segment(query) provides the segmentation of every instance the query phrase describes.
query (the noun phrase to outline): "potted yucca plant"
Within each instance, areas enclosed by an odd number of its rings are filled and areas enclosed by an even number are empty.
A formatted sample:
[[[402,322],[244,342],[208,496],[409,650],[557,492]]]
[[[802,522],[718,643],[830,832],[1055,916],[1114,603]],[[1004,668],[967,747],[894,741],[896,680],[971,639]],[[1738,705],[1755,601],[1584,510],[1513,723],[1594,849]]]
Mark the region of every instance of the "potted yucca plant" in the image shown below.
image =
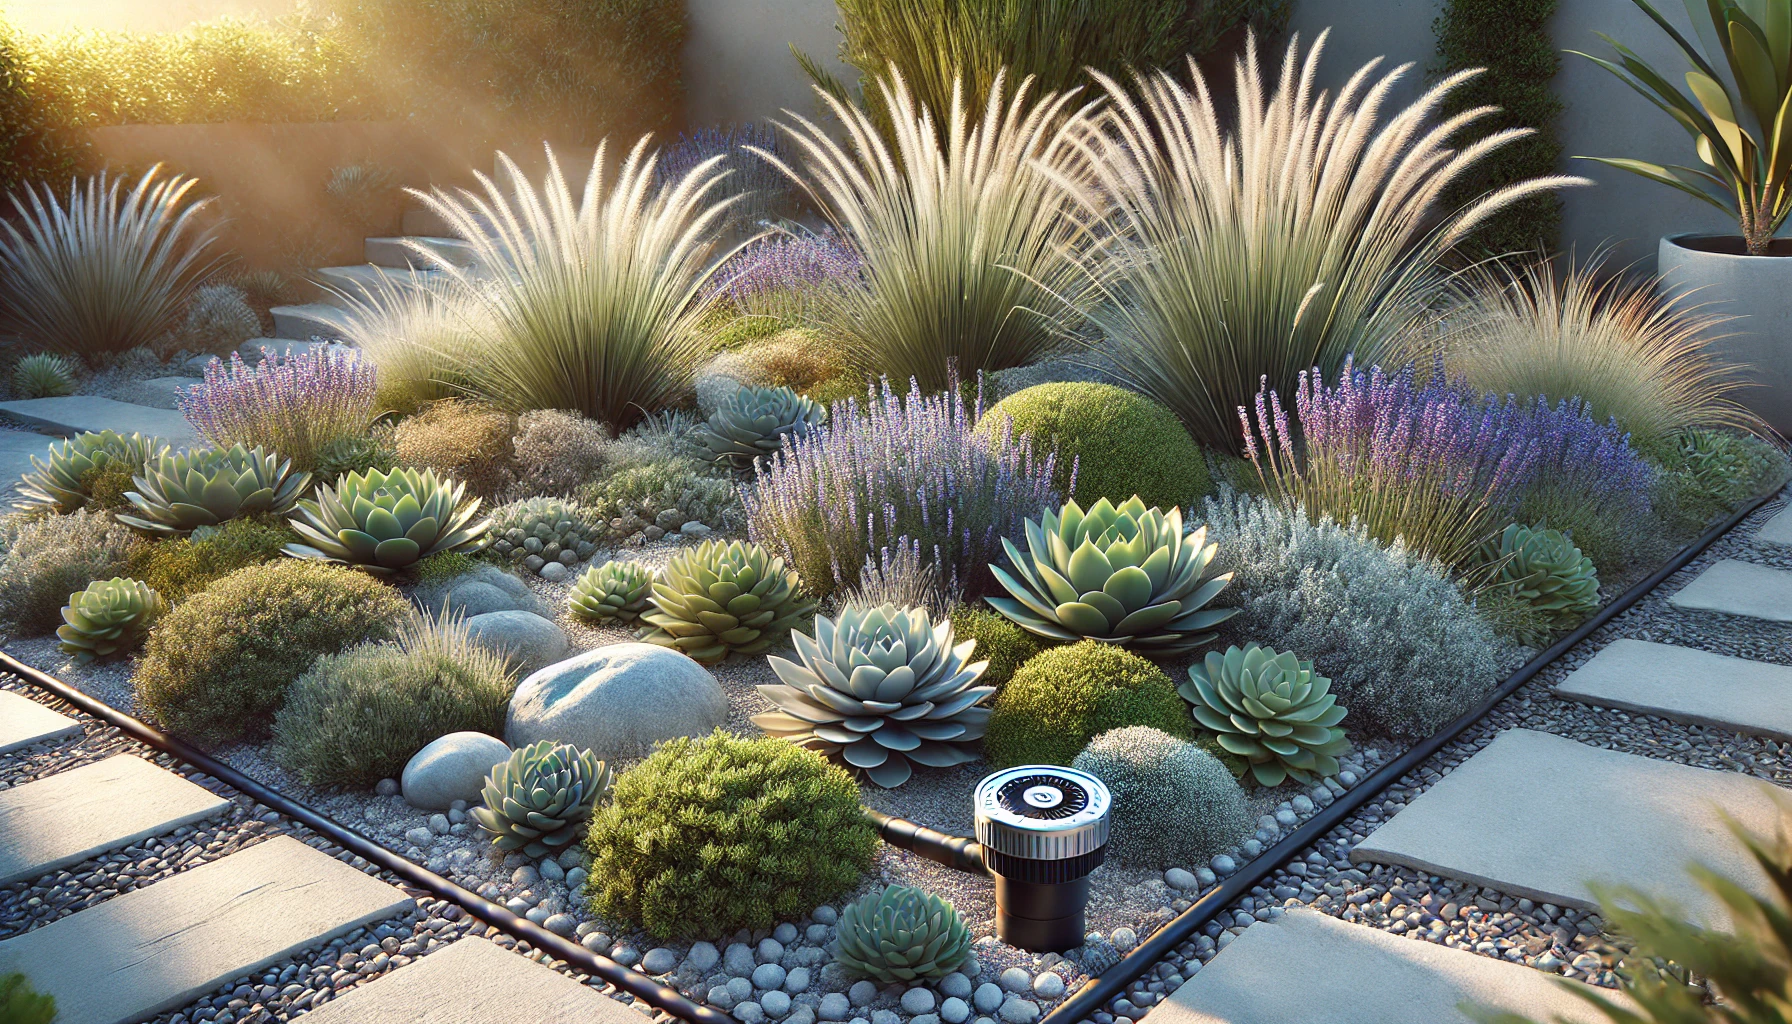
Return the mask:
[[[1698,42],[1689,39],[1646,0],[1633,0],[1673,40],[1692,66],[1684,75],[1660,73],[1619,42],[1600,34],[1614,50],[1611,60],[1586,54],[1671,116],[1692,136],[1699,166],[1665,165],[1624,158],[1590,158],[1685,192],[1738,219],[1738,235],[1678,234],[1661,239],[1658,268],[1666,284],[1719,312],[1739,317],[1714,344],[1720,356],[1746,369],[1756,386],[1741,394],[1741,400],[1782,432],[1792,432],[1792,259],[1792,240],[1774,237],[1792,211],[1792,0],[1684,0]]]

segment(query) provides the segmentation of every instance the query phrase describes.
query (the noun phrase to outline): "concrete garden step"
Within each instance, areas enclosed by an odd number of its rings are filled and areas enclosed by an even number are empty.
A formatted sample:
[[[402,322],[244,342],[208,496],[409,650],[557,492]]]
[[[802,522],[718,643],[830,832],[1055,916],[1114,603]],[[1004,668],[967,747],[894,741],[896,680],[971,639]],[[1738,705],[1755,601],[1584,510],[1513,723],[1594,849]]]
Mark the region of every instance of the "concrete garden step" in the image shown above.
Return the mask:
[[[43,458],[54,439],[34,431],[0,428],[0,506],[8,507],[18,498],[18,489],[23,475],[32,471],[31,456]]]
[[[1792,546],[1792,504],[1789,504],[1769,520],[1756,535],[1755,540],[1757,544],[1781,546]]]
[[[333,337],[340,331],[333,318],[340,315],[340,309],[328,303],[318,302],[301,305],[276,306],[269,309],[274,322],[274,339],[279,340],[306,341],[316,336]]]
[[[1144,1018],[1142,1024],[1401,1024],[1468,1024],[1472,1019],[1461,1008],[1464,1003],[1520,1014],[1531,1020],[1591,1024],[1607,1019],[1574,994],[1570,987],[1536,969],[1359,925],[1349,924],[1307,908],[1294,908],[1277,921],[1255,923]]]
[[[430,268],[431,264],[412,249],[409,243],[424,247],[449,264],[463,267],[472,266],[475,262],[472,245],[458,238],[421,236],[394,236],[390,237],[369,237],[364,240],[364,253],[368,263],[385,268]]]
[[[1740,774],[1702,769],[1593,747],[1547,733],[1512,728],[1423,793],[1351,851],[1351,861],[1400,865],[1543,902],[1588,909],[1597,907],[1588,882],[1627,885],[1675,902],[1693,920],[1713,925],[1728,924],[1722,905],[1686,873],[1688,865],[1697,861],[1763,895],[1768,885],[1758,866],[1734,838],[1723,818],[1726,813],[1752,833],[1775,834],[1783,818],[1775,788]]]
[[[1683,609],[1716,611],[1721,613],[1780,622],[1792,622],[1792,572],[1735,560],[1722,560],[1706,569],[1689,584],[1669,598],[1670,605]]]
[[[102,397],[82,395],[0,402],[0,414],[45,431],[65,436],[72,436],[84,431],[114,430],[126,434],[137,432],[161,437],[177,448],[198,443],[198,437],[184,416],[177,411],[132,404]]]
[[[228,801],[166,770],[132,755],[120,755],[0,791],[0,885],[36,877],[94,856],[225,812]]]
[[[402,290],[446,279],[445,272],[430,270],[399,269],[363,264],[363,265],[320,268],[313,272],[314,276],[324,287],[323,303],[346,308],[344,294],[358,298],[368,298],[380,296],[388,286]]]
[[[83,729],[80,723],[20,694],[9,691],[0,691],[0,755],[36,743],[80,734]]]
[[[480,938],[464,938],[329,1002],[305,1017],[312,1024],[561,1024],[572,1020],[594,1024],[641,1024],[640,1014],[567,976]]]
[[[402,891],[283,835],[125,894],[0,943],[0,974],[23,971],[35,988],[56,998],[59,1024],[131,1024],[185,1004],[224,983],[361,926],[395,915],[412,903]]]
[[[1693,649],[1622,638],[1603,648],[1596,656],[1553,689],[1557,696],[1589,703],[1787,741],[1792,739],[1792,667],[1756,662]]]

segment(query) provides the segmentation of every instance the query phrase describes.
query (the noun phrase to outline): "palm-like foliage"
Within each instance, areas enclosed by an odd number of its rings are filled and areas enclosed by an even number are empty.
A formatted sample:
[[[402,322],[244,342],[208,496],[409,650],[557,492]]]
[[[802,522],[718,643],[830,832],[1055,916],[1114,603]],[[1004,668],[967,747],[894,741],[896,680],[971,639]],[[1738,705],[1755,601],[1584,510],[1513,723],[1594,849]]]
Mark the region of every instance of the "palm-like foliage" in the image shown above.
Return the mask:
[[[219,261],[205,256],[216,229],[200,225],[196,218],[209,201],[190,197],[197,181],[183,176],[164,177],[153,167],[126,193],[123,181],[103,174],[72,184],[65,203],[47,186],[9,195],[16,215],[0,223],[0,321],[30,341],[91,361],[158,341],[179,323],[186,301],[198,283]]]
[[[861,284],[825,290],[817,298],[816,318],[861,369],[899,379],[914,377],[929,390],[945,387],[953,364],[963,376],[1027,364],[1053,348],[1079,311],[1087,283],[1069,254],[1083,232],[1064,182],[1076,174],[1077,154],[1061,129],[1074,94],[1032,96],[1029,81],[1007,95],[998,75],[980,115],[956,88],[946,110],[928,110],[895,70],[878,88],[891,120],[892,141],[885,141],[871,113],[823,91],[820,96],[844,128],[845,140],[795,113],[783,127],[805,163],[806,177],[770,152],[757,151],[800,183],[840,234],[852,245],[863,267]]]
[[[1324,35],[1304,56],[1296,39],[1273,86],[1264,81],[1254,40],[1236,66],[1237,114],[1222,113],[1199,69],[1190,64],[1191,86],[1165,72],[1138,76],[1136,92],[1099,75],[1111,103],[1072,127],[1089,159],[1093,185],[1082,189],[1084,208],[1107,219],[1107,242],[1088,251],[1086,266],[1107,297],[1094,316],[1136,388],[1170,407],[1203,444],[1236,452],[1241,446],[1235,410],[1249,404],[1265,375],[1273,387],[1291,389],[1299,372],[1318,365],[1329,377],[1351,351],[1374,360],[1423,313],[1438,260],[1490,215],[1519,199],[1583,179],[1556,177],[1520,181],[1458,209],[1444,206],[1445,190],[1485,157],[1529,133],[1524,130],[1497,131],[1457,151],[1448,142],[1457,132],[1491,112],[1486,106],[1436,118],[1443,101],[1474,72],[1446,76],[1410,106],[1384,118],[1384,101],[1409,66],[1382,73],[1377,60],[1359,69],[1334,96],[1316,86]]]
[[[1634,2],[1667,33],[1692,65],[1684,92],[1622,44],[1600,32],[1616,53],[1614,61],[1571,50],[1597,63],[1672,117],[1692,136],[1702,168],[1657,164],[1629,158],[1587,157],[1687,193],[1737,218],[1749,254],[1767,255],[1771,238],[1792,211],[1792,112],[1792,0],[1687,0],[1685,5],[1702,46],[1695,46],[1645,0]]]
[[[484,194],[464,190],[414,194],[472,244],[474,268],[450,265],[420,245],[416,255],[445,272],[475,311],[467,319],[473,342],[460,352],[430,351],[458,366],[468,391],[508,410],[571,409],[621,429],[677,399],[689,385],[692,370],[705,349],[698,328],[708,306],[697,298],[714,262],[715,239],[733,201],[715,199],[722,175],[719,155],[662,187],[656,183],[656,158],[645,137],[627,154],[613,180],[608,174],[608,145],[600,143],[582,192],[574,192],[549,149],[546,176],[538,189],[509,156],[499,153],[500,180],[479,176]]]
[[[1483,269],[1468,276],[1472,284],[1450,314],[1444,340],[1449,366],[1480,391],[1531,398],[1542,394],[1552,401],[1581,397],[1597,419],[1613,417],[1640,443],[1660,440],[1686,428],[1724,426],[1759,430],[1759,421],[1728,396],[1744,385],[1731,368],[1711,353],[1709,345],[1732,319],[1689,309],[1658,294],[1649,282],[1601,274],[1602,257],[1560,275],[1550,260],[1518,268]]]

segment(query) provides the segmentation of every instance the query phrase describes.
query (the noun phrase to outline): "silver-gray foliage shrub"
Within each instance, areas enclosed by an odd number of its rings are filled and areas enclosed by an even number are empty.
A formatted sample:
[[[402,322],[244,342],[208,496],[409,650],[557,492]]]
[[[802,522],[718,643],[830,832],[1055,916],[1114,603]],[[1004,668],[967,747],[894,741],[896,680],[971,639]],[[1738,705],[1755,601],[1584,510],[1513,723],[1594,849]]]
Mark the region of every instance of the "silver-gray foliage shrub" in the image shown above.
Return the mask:
[[[1333,680],[1332,689],[1358,729],[1410,740],[1427,736],[1472,706],[1495,686],[1501,667],[1501,647],[1489,625],[1479,618],[1442,568],[1407,551],[1402,545],[1383,546],[1362,530],[1322,518],[1314,524],[1302,510],[1286,511],[1271,501],[1224,490],[1205,504],[1210,539],[1220,546],[1214,569],[1235,572],[1226,595],[1242,610],[1226,625],[1234,637],[1296,652]]]
[[[1200,746],[1146,725],[1111,730],[1096,736],[1072,762],[1073,768],[1093,774],[1107,785],[1113,797],[1109,853],[1121,863],[1142,867],[1198,866],[1236,845],[1252,832],[1253,821],[1242,790],[1227,767]]]

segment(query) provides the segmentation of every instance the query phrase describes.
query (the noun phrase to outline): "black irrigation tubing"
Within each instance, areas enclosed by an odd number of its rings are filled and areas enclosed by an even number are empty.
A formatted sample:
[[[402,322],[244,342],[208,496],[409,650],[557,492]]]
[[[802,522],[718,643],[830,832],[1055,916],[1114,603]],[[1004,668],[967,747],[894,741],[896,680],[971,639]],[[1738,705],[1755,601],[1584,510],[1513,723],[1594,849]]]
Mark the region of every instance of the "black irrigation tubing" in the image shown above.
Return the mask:
[[[1238,900],[1302,850],[1312,846],[1355,811],[1455,739],[1554,660],[1622,613],[1777,495],[1777,489],[1755,499],[1681,549],[1671,559],[1517,671],[1476,707],[1374,772],[1199,899],[1102,974],[1091,979],[1044,1017],[1038,1024],[1076,1024],[1124,993],[1126,986],[1162,960],[1217,913]]]
[[[726,1014],[691,1001],[673,989],[512,913],[508,908],[492,902],[350,830],[324,814],[253,779],[184,742],[83,693],[0,650],[0,670],[8,671],[145,743],[167,753],[217,779],[435,897],[449,901],[479,919],[588,974],[597,977],[665,1012],[696,1024],[739,1024]]]

